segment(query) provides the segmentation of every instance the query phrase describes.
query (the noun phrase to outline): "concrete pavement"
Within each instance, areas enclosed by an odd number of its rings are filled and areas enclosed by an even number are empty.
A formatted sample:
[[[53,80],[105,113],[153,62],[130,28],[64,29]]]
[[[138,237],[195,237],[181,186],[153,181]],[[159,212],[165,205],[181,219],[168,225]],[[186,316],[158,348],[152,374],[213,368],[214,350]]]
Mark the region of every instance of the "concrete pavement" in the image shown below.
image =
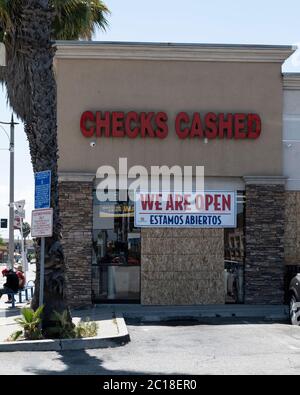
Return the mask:
[[[156,325],[128,326],[131,338],[131,342],[125,346],[117,349],[88,350],[57,352],[17,353],[2,353],[0,357],[5,363],[0,364],[0,374],[45,375],[101,375],[142,374],[176,374],[234,375],[244,374],[255,375],[260,374],[283,375],[287,374],[294,375],[300,375],[300,328],[282,324],[267,324],[263,321],[254,323],[242,320],[233,324],[229,318],[227,323],[223,325],[204,325],[180,326]]]

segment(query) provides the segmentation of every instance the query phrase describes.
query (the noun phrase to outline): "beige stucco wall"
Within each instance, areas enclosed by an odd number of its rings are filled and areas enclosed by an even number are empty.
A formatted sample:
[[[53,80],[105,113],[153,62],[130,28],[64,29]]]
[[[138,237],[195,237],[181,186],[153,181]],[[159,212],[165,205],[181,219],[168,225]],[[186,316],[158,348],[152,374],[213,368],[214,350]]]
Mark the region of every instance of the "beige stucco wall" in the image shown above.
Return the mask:
[[[58,169],[62,172],[88,172],[95,173],[98,167],[103,164],[117,166],[119,157],[129,157],[129,166],[138,164],[147,166],[156,165],[205,165],[205,176],[282,175],[282,80],[280,63],[213,62],[126,60],[80,59],[59,59],[55,60],[58,88],[58,137],[60,156]],[[83,137],[80,130],[80,117],[85,110],[98,111],[164,111],[169,114],[170,135],[164,140],[154,139],[99,139],[96,148],[90,148],[90,140]],[[259,113],[262,119],[263,128],[261,137],[257,140],[214,140],[206,144],[201,140],[179,140],[173,126],[176,113],[181,111],[192,112],[228,112]]]

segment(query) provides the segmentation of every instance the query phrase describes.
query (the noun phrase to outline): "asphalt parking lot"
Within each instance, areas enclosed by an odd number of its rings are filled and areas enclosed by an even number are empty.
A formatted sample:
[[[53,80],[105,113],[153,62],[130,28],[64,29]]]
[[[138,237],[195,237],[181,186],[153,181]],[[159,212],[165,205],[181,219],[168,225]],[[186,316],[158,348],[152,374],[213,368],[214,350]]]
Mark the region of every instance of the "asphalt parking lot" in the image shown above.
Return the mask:
[[[207,323],[197,325],[193,322],[181,322],[162,325],[153,324],[141,325],[128,325],[132,341],[127,345],[119,348],[85,351],[28,353],[6,353],[0,354],[0,374],[53,375],[83,374],[98,375],[147,374],[203,374],[207,375],[224,374],[274,374],[278,375],[287,374],[296,375],[300,374],[300,328],[290,326],[284,323],[276,323],[241,321],[229,321],[219,322],[218,326]]]

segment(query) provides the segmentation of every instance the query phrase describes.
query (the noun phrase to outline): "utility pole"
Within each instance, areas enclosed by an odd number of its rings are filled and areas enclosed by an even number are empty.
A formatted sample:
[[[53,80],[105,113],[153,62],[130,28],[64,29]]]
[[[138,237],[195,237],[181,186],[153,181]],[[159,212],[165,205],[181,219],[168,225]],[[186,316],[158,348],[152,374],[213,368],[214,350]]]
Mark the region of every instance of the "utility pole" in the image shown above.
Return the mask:
[[[9,265],[12,270],[14,267],[14,160],[15,138],[15,125],[19,124],[14,122],[13,113],[12,115],[10,123],[6,122],[1,122],[0,120],[0,125],[6,125],[10,125],[10,137],[2,126],[1,128],[7,136],[9,140],[10,164],[10,180],[9,203]]]
[[[10,149],[9,147],[10,155],[10,187],[9,198],[10,196],[9,203],[9,265],[11,269],[14,269],[14,126],[15,126],[13,114],[12,115],[10,126]]]

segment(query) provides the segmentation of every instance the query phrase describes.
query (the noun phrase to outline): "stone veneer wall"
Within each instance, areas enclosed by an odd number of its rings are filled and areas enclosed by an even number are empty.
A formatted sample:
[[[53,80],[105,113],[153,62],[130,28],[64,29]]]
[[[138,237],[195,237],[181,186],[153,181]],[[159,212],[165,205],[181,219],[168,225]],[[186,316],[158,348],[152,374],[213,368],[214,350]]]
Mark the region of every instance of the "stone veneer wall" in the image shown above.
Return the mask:
[[[91,285],[92,235],[93,213],[92,195],[93,197],[93,182],[60,182],[59,187],[60,204],[63,229],[63,244],[66,263],[67,289],[68,300],[71,307],[77,307],[91,304]]]
[[[245,274],[245,304],[282,304],[284,300],[284,220],[285,196],[284,185],[251,185],[246,185],[246,251]]]
[[[300,266],[300,191],[291,192],[289,191],[285,193],[286,200],[285,215],[285,261],[286,265],[295,265]]]
[[[141,280],[141,304],[146,305],[190,305],[213,304],[225,304],[224,270],[224,233],[222,229],[213,230],[189,229],[142,229],[142,257]]]

